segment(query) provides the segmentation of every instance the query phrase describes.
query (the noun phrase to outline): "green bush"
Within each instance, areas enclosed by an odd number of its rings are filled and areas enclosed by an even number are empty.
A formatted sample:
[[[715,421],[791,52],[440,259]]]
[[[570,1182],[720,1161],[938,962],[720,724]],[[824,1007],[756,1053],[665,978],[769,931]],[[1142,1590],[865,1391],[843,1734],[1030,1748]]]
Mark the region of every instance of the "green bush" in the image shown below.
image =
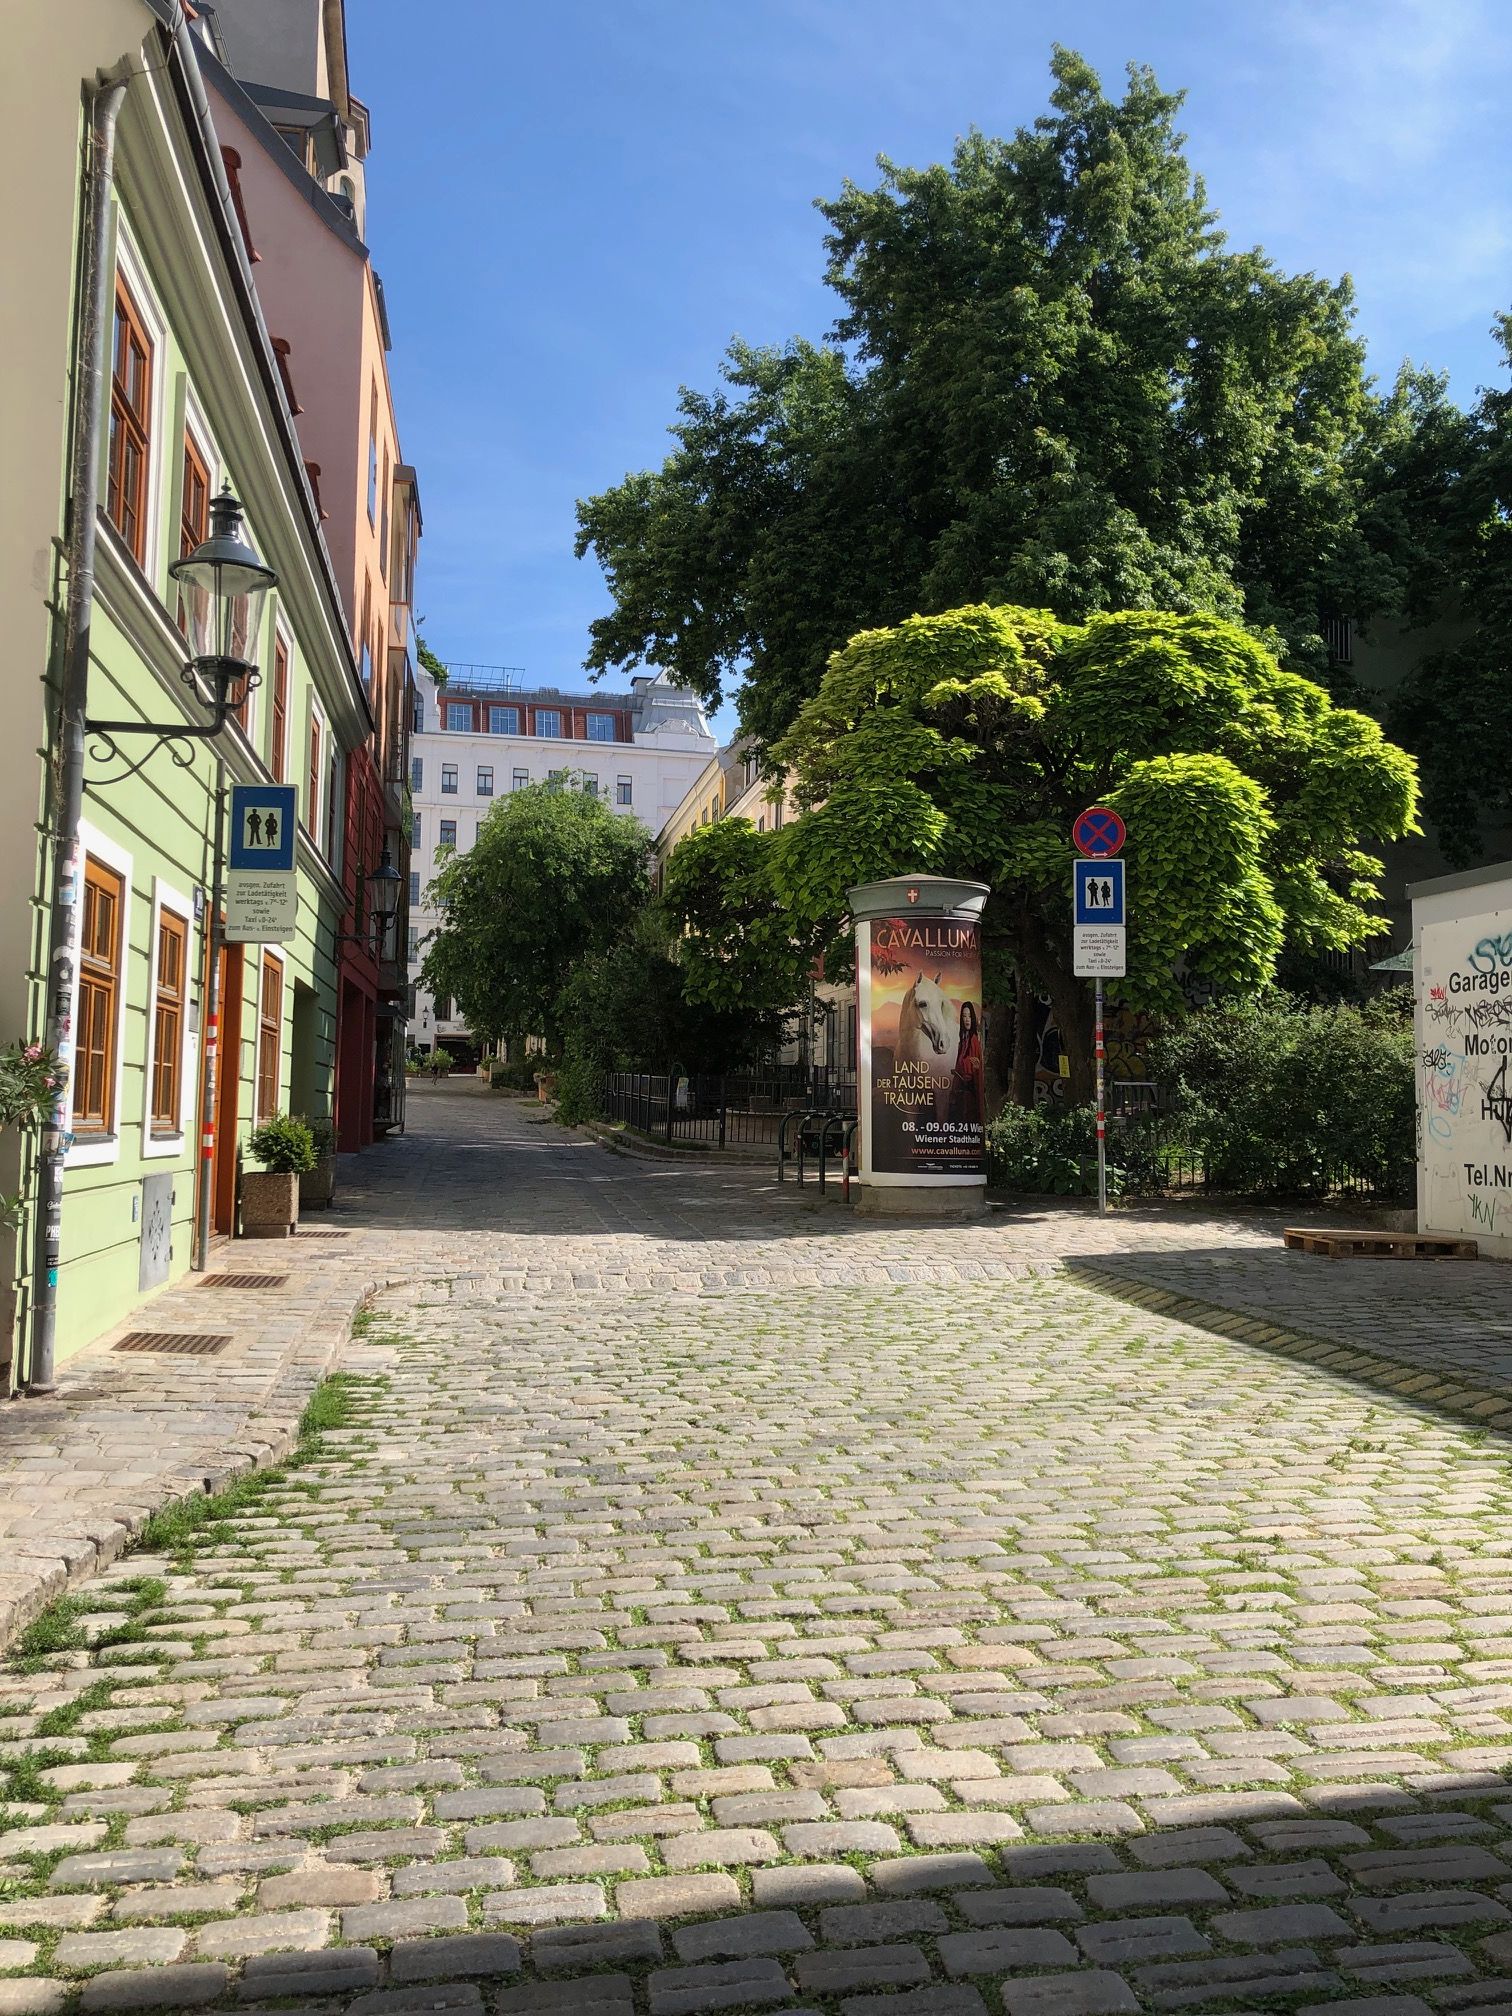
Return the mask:
[[[1175,1024],[1156,1044],[1151,1058],[1155,1076],[1172,1097],[1172,1111],[1162,1119],[1163,1129],[1201,1157],[1209,1187],[1260,1194],[1323,1195],[1351,1178],[1388,1197],[1409,1194],[1415,1169],[1415,1102],[1410,988],[1394,989],[1362,1007],[1303,1004],[1276,989],[1246,1001],[1214,1004]]]
[[[555,1117],[564,1124],[572,1125],[603,1116],[604,1072],[594,1058],[568,1055],[556,1070],[554,1096],[556,1104]]]
[[[1007,1106],[987,1129],[988,1180],[991,1186],[1032,1194],[1095,1195],[1098,1187],[1095,1108],[1048,1105],[1031,1108]],[[1110,1159],[1107,1184],[1110,1196],[1119,1195],[1127,1183],[1124,1167]]]
[[[320,1115],[301,1115],[295,1116],[309,1128],[317,1160],[335,1152],[336,1142],[334,1122],[330,1116]]]
[[[247,1146],[249,1154],[269,1173],[307,1174],[315,1169],[317,1158],[314,1140],[309,1125],[297,1116],[278,1114],[270,1117],[253,1130],[248,1138]]]
[[[534,1093],[536,1087],[536,1074],[540,1066],[540,1058],[530,1057],[513,1062],[494,1061],[490,1066],[489,1085],[494,1090]]]

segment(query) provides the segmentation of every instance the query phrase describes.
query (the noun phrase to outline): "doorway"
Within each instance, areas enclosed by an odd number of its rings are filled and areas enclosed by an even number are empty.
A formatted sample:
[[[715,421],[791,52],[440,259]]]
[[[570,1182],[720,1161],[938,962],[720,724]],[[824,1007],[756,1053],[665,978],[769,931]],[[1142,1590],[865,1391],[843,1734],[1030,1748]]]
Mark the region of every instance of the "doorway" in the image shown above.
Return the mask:
[[[241,1038],[244,980],[244,955],[241,943],[222,946],[220,957],[220,1033],[215,1108],[215,1138],[212,1171],[213,1222],[216,1233],[234,1235],[236,1220],[238,1131],[241,1073]]]

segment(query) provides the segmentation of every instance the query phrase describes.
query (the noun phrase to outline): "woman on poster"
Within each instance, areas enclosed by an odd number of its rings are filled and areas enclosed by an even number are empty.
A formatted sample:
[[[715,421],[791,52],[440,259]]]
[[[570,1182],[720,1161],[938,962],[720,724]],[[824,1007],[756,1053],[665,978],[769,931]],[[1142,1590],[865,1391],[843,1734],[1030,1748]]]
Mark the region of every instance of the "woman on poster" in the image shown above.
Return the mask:
[[[952,1123],[982,1125],[982,1059],[977,1010],[971,1001],[965,999],[960,1006],[958,1048],[951,1076],[948,1116]]]

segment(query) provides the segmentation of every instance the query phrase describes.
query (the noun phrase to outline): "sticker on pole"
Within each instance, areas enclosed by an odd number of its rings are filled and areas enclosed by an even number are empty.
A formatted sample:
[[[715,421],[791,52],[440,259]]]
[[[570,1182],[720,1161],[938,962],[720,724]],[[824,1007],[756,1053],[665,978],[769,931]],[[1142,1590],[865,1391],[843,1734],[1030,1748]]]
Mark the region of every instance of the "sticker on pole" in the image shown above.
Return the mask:
[[[1082,856],[1100,859],[1120,855],[1126,836],[1125,823],[1119,814],[1110,808],[1098,806],[1084,811],[1075,821],[1072,830],[1073,842]]]

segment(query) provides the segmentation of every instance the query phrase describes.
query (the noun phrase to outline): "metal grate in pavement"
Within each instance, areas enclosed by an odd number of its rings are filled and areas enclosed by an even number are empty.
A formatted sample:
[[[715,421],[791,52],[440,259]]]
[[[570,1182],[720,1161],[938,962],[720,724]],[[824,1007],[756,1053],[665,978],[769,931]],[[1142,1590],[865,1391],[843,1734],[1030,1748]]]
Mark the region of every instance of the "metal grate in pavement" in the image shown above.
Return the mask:
[[[347,1231],[342,1230],[310,1229],[298,1228],[293,1236],[298,1239],[339,1240],[347,1239],[352,1235]]]
[[[284,1286],[289,1278],[286,1273],[228,1272],[204,1276],[200,1285],[206,1288],[238,1289],[271,1288]]]
[[[218,1355],[233,1341],[229,1335],[206,1333],[184,1333],[133,1331],[111,1348],[117,1352],[159,1353],[166,1355]]]

